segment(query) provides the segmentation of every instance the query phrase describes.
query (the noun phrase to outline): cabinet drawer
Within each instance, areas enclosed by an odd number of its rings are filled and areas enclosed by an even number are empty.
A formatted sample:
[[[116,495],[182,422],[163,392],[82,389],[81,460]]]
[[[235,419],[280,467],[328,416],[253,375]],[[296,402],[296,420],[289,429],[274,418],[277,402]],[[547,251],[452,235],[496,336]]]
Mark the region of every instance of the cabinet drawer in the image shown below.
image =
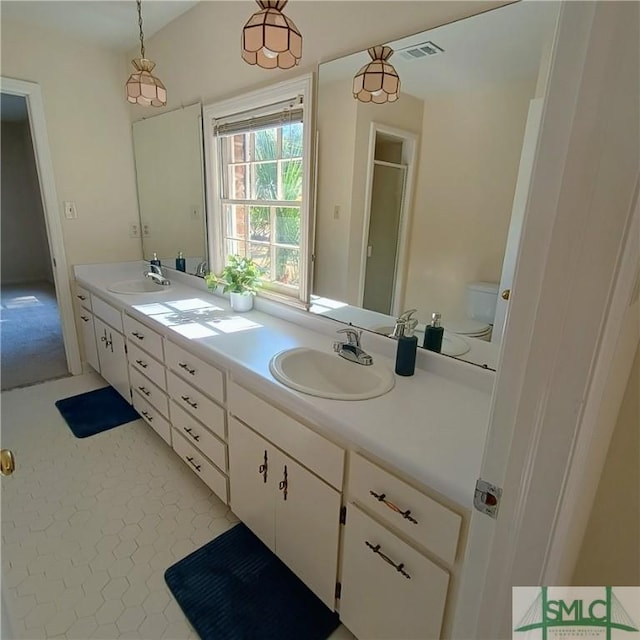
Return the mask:
[[[166,377],[164,365],[146,353],[129,341],[128,344],[128,358],[130,366],[132,366],[162,389],[166,391]]]
[[[122,314],[120,310],[92,294],[91,295],[91,303],[94,314],[96,316],[121,333],[123,332]]]
[[[449,563],[455,562],[462,517],[356,453],[351,458],[348,488],[349,498],[394,526],[444,560]]]
[[[388,640],[393,637],[405,640],[433,640],[440,638],[440,634],[449,580],[449,574],[405,543],[385,528],[374,521],[350,503],[347,509],[347,519],[344,536],[341,584],[340,618],[347,628],[359,638],[370,640]]]
[[[129,373],[131,386],[134,392],[142,396],[148,402],[167,418],[169,417],[169,408],[167,395],[158,387],[136,369],[130,365],[130,369]]]
[[[167,442],[171,447],[171,425],[154,407],[141,397],[138,393],[133,393],[133,405],[137,412],[140,414],[147,424],[151,426],[155,432]]]
[[[211,365],[205,362],[169,341],[165,341],[166,363],[168,367],[177,373],[191,384],[219,402],[224,404],[224,377],[223,373]]]
[[[178,406],[184,409],[206,426],[220,424],[220,407],[198,390],[179,377],[171,371],[167,371],[168,393]]]
[[[125,314],[124,321],[125,334],[129,342],[143,349],[152,355],[160,361],[163,361],[163,354],[162,337],[157,333],[140,322]]]
[[[173,442],[173,448],[193,471],[200,477],[225,504],[228,504],[227,489],[227,477],[222,473],[210,462],[205,458],[201,452],[184,439],[178,431],[174,429]]]
[[[184,437],[201,451],[217,466],[223,471],[227,471],[227,461],[226,444],[212,433],[199,422],[185,411],[172,400],[170,407],[171,422],[174,429],[181,433]],[[224,436],[224,410],[217,408],[220,413],[216,433],[221,429],[222,437]]]
[[[343,479],[344,450],[238,385],[232,382],[228,386],[228,407],[230,412],[255,430],[334,487],[341,491]]]
[[[91,296],[90,292],[82,287],[76,284],[75,291],[76,291],[75,296],[78,302],[81,306],[86,308],[90,310],[92,309]]]

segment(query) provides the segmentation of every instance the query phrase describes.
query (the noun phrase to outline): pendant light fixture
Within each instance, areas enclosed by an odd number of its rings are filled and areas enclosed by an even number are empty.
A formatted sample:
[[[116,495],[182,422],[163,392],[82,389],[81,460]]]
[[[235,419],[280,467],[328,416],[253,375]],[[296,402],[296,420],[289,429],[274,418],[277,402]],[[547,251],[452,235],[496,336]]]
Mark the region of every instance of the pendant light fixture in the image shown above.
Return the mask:
[[[167,97],[167,93],[164,84],[155,76],[151,73],[156,64],[152,60],[145,58],[144,36],[142,25],[141,0],[136,0],[137,4],[140,44],[141,42],[141,57],[131,61],[136,71],[129,78],[126,84],[127,99],[130,103],[137,104],[144,106],[152,106],[157,107],[166,105]]]
[[[255,0],[261,9],[252,15],[243,28],[242,39],[242,57],[248,64],[257,65],[266,69],[271,69],[275,68],[288,69],[298,65],[302,55],[302,36],[293,21],[281,12],[288,0]]]
[[[394,50],[387,46],[380,45],[367,49],[372,61],[361,68],[353,79],[353,97],[364,103],[372,102],[378,104],[397,101],[400,88],[400,79],[395,69],[388,61]]]

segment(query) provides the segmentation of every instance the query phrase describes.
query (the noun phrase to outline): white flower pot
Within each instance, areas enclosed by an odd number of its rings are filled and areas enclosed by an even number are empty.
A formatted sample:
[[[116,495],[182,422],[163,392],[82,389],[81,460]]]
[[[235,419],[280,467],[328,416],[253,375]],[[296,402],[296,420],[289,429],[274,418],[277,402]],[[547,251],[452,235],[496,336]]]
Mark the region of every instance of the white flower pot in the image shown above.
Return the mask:
[[[230,302],[232,310],[239,312],[245,312],[250,311],[253,307],[253,295],[249,293],[248,294],[231,292],[230,295]]]

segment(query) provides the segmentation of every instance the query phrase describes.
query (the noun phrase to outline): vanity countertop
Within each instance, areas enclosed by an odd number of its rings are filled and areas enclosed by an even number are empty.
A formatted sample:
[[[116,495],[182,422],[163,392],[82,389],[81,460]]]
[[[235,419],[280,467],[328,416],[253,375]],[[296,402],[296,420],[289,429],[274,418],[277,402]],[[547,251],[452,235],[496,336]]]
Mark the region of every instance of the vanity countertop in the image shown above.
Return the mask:
[[[297,392],[281,384],[270,374],[269,361],[278,351],[303,346],[332,352],[332,337],[287,320],[256,310],[241,314],[231,312],[226,299],[210,294],[201,280],[171,272],[172,285],[168,291],[155,294],[118,294],[108,291],[108,286],[119,281],[141,278],[143,262],[102,265],[77,265],[74,270],[78,283],[200,357],[227,369],[237,382],[302,419],[324,435],[352,449],[368,452],[465,508],[471,508],[476,480],[479,476],[488,422],[491,394],[483,385],[468,384],[463,376],[449,376],[418,368],[412,377],[395,376],[395,388],[383,396],[363,401],[330,400]],[[379,362],[394,370],[394,360],[369,348],[367,342],[363,346]],[[471,366],[456,362],[458,367]]]

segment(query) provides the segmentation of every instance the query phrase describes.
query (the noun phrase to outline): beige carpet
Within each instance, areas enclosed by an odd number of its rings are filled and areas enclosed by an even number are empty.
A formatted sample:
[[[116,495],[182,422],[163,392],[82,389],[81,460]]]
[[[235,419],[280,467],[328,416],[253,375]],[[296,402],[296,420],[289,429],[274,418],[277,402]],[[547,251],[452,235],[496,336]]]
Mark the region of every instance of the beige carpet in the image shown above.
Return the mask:
[[[69,375],[67,366],[59,314],[53,285],[44,282],[16,285],[3,285],[0,292],[0,385],[2,390],[25,386]]]

